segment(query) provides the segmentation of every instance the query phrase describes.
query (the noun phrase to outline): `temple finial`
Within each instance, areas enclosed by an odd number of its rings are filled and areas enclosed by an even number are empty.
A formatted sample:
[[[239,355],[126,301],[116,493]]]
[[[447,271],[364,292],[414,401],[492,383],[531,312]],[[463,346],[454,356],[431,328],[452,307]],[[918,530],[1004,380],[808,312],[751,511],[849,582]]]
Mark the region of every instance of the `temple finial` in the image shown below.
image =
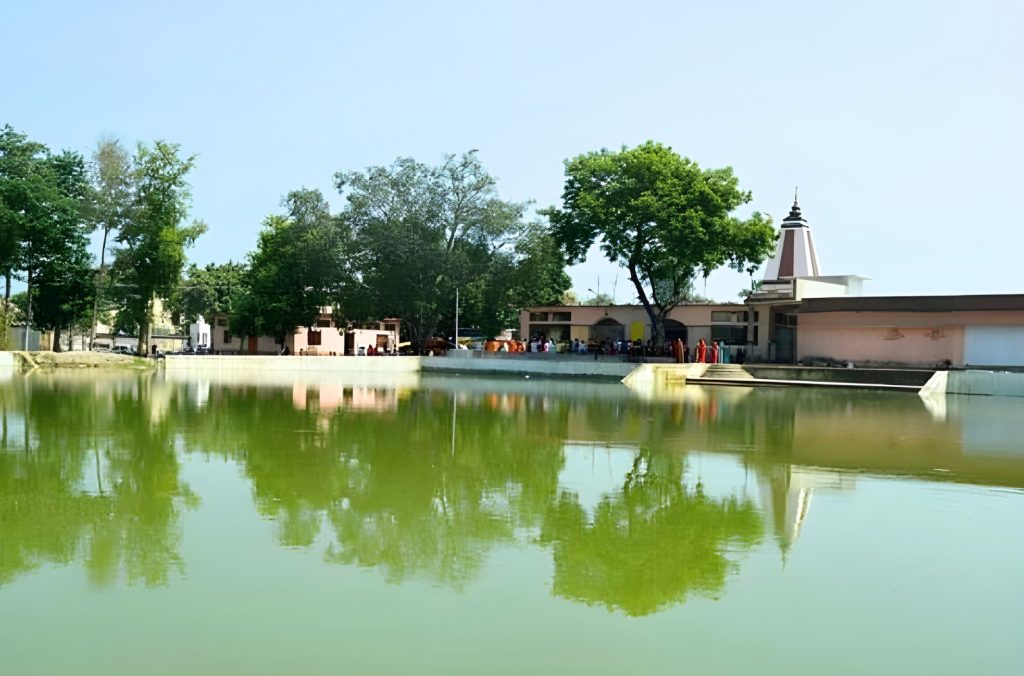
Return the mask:
[[[794,201],[790,213],[786,219],[786,221],[802,221],[801,210],[798,201],[798,187],[794,187]]]

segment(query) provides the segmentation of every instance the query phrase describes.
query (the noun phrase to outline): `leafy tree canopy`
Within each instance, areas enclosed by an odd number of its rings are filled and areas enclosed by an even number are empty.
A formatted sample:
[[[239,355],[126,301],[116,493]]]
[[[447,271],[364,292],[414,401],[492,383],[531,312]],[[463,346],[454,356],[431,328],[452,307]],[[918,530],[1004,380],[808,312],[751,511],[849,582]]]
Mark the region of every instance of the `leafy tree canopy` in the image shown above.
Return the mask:
[[[614,151],[604,150],[584,154],[566,161],[562,206],[546,210],[555,238],[572,263],[582,261],[591,245],[597,240],[608,259],[625,267],[658,337],[663,336],[663,320],[670,310],[688,297],[697,274],[710,271],[727,264],[740,271],[750,264],[758,264],[771,253],[776,235],[769,218],[756,212],[744,219],[734,215],[735,209],[751,201],[751,193],[741,190],[731,168],[701,169],[697,164],[661,144],[649,141],[641,146]]]
[[[456,288],[460,298],[460,324],[475,325],[492,334],[513,323],[519,306],[540,302],[554,302],[569,285],[564,257],[542,225],[523,220],[528,204],[500,200],[496,181],[482,166],[474,150],[460,156],[448,155],[440,166],[429,166],[408,158],[397,159],[390,167],[371,167],[362,172],[336,173],[336,185],[347,201],[342,215],[352,228],[357,290],[350,298],[345,312],[362,317],[401,316],[411,339],[420,342],[440,331],[450,336],[454,323]]]
[[[231,296],[231,331],[237,335],[271,335],[281,341],[297,327],[311,325],[324,307],[336,305],[348,285],[349,263],[346,255],[349,236],[343,221],[331,215],[327,202],[318,190],[304,190],[291,191],[282,201],[287,213],[268,217],[260,234],[256,250],[249,255],[249,266],[242,278],[242,287]]]
[[[182,328],[195,321],[200,314],[210,321],[217,316],[226,317],[232,315],[232,301],[235,295],[241,291],[245,282],[246,264],[229,262],[221,265],[211,264],[201,268],[193,264],[189,266],[182,282],[176,290],[172,293],[167,306],[174,324]]]
[[[90,311],[94,291],[92,257],[88,251],[88,234],[92,229],[90,202],[92,194],[84,159],[77,153],[65,151],[51,159],[53,178],[61,197],[59,203],[51,204],[48,243],[49,247],[32,251],[37,255],[36,279],[32,290],[36,325],[55,331],[54,349],[60,351],[60,331],[82,320]]]
[[[185,251],[206,229],[206,225],[198,221],[186,223],[191,203],[191,194],[187,176],[194,166],[194,157],[180,158],[180,146],[157,140],[152,146],[138,144],[131,175],[133,197],[129,218],[124,221],[116,237],[114,272],[128,321],[139,324],[141,349],[148,348],[148,330],[151,324],[152,300],[157,297],[168,297],[178,284],[185,264]]]

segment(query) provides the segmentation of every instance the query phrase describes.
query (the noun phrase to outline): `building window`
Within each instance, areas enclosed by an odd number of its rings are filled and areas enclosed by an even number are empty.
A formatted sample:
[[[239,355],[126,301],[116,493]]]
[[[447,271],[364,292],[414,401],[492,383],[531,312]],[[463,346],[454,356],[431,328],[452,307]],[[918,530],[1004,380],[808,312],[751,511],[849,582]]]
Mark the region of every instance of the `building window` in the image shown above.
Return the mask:
[[[555,341],[555,342],[568,341],[571,335],[571,327],[568,325],[558,325],[547,324],[543,325],[530,325],[531,337],[537,335],[542,335]]]
[[[529,321],[534,322],[548,322],[548,313],[544,312],[529,312]]]
[[[223,334],[223,341],[226,345],[227,344],[231,343],[232,339],[232,337],[229,331],[224,329]]]
[[[759,321],[759,311],[755,310],[753,314],[753,321],[756,323],[760,322]]]
[[[720,343],[733,344],[743,344],[747,343],[746,326],[711,326],[711,336],[712,340],[716,340]]]
[[[551,315],[551,321],[558,322],[571,322],[571,312],[553,312]]]
[[[739,321],[743,323],[747,323],[749,320],[749,313],[745,311],[743,312],[738,313]]]
[[[321,332],[316,330],[310,330],[308,333],[307,345],[312,346],[317,346],[321,345]]]
[[[711,322],[732,322],[732,313],[724,311],[711,311]]]
[[[385,323],[384,325],[384,329],[385,331],[394,332],[397,330],[396,327],[397,325],[394,323]]]
[[[316,327],[327,328],[331,326],[331,319],[317,319]]]
[[[217,321],[217,326],[222,327],[226,327],[228,323],[227,318],[218,318]]]

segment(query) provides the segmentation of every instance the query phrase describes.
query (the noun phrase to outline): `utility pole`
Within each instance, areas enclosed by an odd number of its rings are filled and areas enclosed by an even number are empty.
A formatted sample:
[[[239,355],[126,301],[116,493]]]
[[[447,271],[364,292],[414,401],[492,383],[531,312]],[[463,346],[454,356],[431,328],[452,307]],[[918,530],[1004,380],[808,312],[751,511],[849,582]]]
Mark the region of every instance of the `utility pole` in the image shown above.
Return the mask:
[[[454,337],[455,349],[458,349],[459,325],[459,290],[456,286],[455,318],[455,333]]]
[[[32,270],[27,270],[27,291],[26,295],[27,307],[27,313],[23,337],[23,351],[29,351],[29,333],[33,321],[32,294]]]

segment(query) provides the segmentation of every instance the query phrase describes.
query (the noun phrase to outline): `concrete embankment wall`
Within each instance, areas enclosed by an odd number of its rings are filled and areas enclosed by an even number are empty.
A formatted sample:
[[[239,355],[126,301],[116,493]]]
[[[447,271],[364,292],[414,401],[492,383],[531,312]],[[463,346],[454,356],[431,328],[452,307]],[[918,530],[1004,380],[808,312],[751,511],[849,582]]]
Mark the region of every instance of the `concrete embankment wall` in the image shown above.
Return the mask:
[[[13,369],[16,365],[16,364],[13,352],[5,351],[0,353],[0,368],[9,368]]]
[[[901,385],[923,386],[933,374],[933,370],[853,368],[810,367],[779,365],[755,365],[743,365],[744,370],[755,378],[774,380],[857,383],[868,384]]]
[[[1024,373],[1018,372],[973,370],[937,371],[919,393],[923,396],[929,396],[950,394],[994,396],[1024,397]]]
[[[623,378],[635,369],[637,365],[616,359],[595,359],[591,356],[583,355],[537,354],[528,355],[461,350],[452,352],[444,357],[422,357],[422,367],[426,371],[490,374],[530,374],[544,376],[590,377]]]
[[[621,379],[630,373],[637,365],[616,360],[606,361],[583,357],[546,356],[502,355],[470,351],[461,351],[442,357],[369,357],[237,356],[168,356],[165,361],[168,373],[193,372],[208,374],[245,372],[254,374],[272,372],[280,372],[358,375],[363,374],[416,373],[421,371],[490,374],[534,374],[540,376],[597,377]]]
[[[205,373],[240,372],[260,373],[277,371],[352,374],[415,373],[421,369],[420,357],[366,357],[264,356],[168,356],[165,360],[167,371],[192,371]]]

